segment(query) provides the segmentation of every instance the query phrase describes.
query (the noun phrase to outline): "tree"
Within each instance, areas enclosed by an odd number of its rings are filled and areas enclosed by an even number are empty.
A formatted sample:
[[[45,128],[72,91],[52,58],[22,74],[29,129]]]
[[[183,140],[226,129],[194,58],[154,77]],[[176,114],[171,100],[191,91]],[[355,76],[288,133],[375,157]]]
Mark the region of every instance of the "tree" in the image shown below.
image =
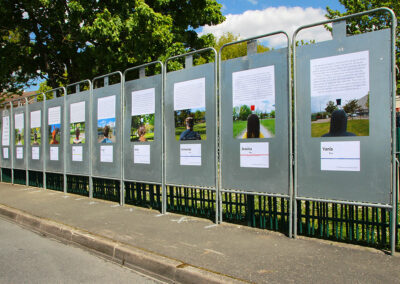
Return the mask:
[[[0,88],[7,90],[15,89],[37,77],[45,79],[50,87],[58,87],[60,83],[64,85],[118,70],[123,70],[132,66],[156,60],[163,60],[170,56],[212,45],[214,39],[212,35],[198,36],[195,29],[206,24],[212,25],[221,23],[224,19],[221,12],[221,5],[214,0],[198,0],[194,1],[178,0],[171,1],[161,0],[112,0],[106,1],[84,0],[16,0],[12,1],[0,0],[1,13],[0,24],[0,57],[1,61]]]
[[[347,104],[343,106],[343,110],[348,114],[352,114],[356,113],[356,112],[361,110],[361,107],[358,103],[357,99],[352,99],[354,100],[350,100]]]
[[[325,107],[325,111],[331,115],[337,108],[336,104],[332,101],[329,101],[327,104],[326,109]]]
[[[252,113],[250,108],[246,105],[242,105],[240,108],[239,115],[239,119],[242,120],[247,121],[248,116]]]
[[[393,10],[397,16],[397,20],[400,21],[400,1],[396,0],[385,1],[383,0],[338,0],[345,8],[347,12],[341,13],[337,10],[333,10],[327,7],[327,18],[332,19],[334,18],[361,12],[382,7],[387,7]],[[348,21],[347,28],[347,34],[357,34],[388,28],[390,25],[390,19],[386,13],[375,13],[375,17],[365,16]],[[398,26],[396,33],[397,34],[396,41],[396,65],[400,68],[400,29]],[[398,72],[397,77],[397,95],[400,95],[400,75]]]

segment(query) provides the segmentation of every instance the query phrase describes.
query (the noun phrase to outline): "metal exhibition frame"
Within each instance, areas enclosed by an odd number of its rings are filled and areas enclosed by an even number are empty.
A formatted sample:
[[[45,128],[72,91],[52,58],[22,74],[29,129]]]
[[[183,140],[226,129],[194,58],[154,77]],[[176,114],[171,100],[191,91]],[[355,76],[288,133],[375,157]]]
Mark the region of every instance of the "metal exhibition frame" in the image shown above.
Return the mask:
[[[44,165],[45,155],[43,150],[44,146],[44,132],[46,129],[44,126],[44,100],[41,102],[37,102],[37,97],[40,95],[46,96],[44,93],[38,93],[28,97],[28,102],[27,109],[28,107],[27,117],[28,121],[27,128],[29,129],[27,139],[30,138],[27,142],[29,151],[27,151],[27,178],[29,181],[29,170],[44,172]],[[32,156],[32,151],[33,145],[30,144],[31,128],[31,111],[40,111],[41,113],[40,117],[41,127],[41,145],[37,148],[39,148],[39,158],[40,159],[33,161]],[[36,103],[29,104],[29,100],[35,98]],[[40,166],[36,167],[38,163]]]
[[[123,137],[122,133],[123,129],[123,105],[124,87],[123,74],[119,71],[114,72],[103,75],[93,78],[92,83],[92,104],[97,106],[98,100],[99,99],[94,97],[99,93],[99,97],[107,97],[102,94],[107,94],[108,88],[112,91],[118,91],[118,84],[120,84],[119,89],[119,97],[120,103],[118,106],[116,94],[116,108],[115,119],[117,122],[117,112],[120,111],[120,131],[118,139],[120,140],[119,151],[114,149],[118,147],[118,143],[113,143],[113,153],[116,152],[117,153],[116,158],[118,157],[120,160],[118,164],[119,169],[120,169],[119,173],[108,175],[100,176],[95,173],[95,171],[101,171],[102,169],[94,168],[94,163],[93,159],[95,155],[99,152],[97,147],[96,149],[93,145],[100,145],[97,142],[97,138],[93,137],[91,142],[92,146],[92,153],[91,157],[92,163],[92,177],[118,179],[120,183],[120,206],[124,205],[124,185],[122,172],[124,163],[124,155],[122,150],[124,146],[123,143]],[[97,128],[97,109],[95,110],[92,105],[91,122],[92,120],[91,127],[92,131]],[[109,78],[114,75],[119,75],[120,79],[120,83],[109,85]],[[95,82],[103,78],[104,86],[99,88],[95,88]],[[96,114],[96,120],[94,116],[92,115]],[[95,103],[94,99],[97,99],[96,103]],[[112,163],[114,165],[114,159]]]
[[[167,90],[168,73],[179,72],[183,72],[189,70],[194,70],[194,68],[202,68],[202,66],[209,67],[204,64],[197,66],[193,67],[193,55],[195,55],[206,52],[212,52],[214,55],[215,61],[217,61],[217,53],[215,49],[211,47],[203,48],[204,49],[197,50],[184,54],[171,57],[166,60],[164,66],[164,117],[163,121],[164,129],[164,166],[164,170],[163,174],[165,182],[165,186],[180,186],[190,188],[206,189],[210,190],[215,191],[216,195],[216,216],[215,222],[218,223],[218,203],[219,205],[218,196],[219,191],[218,186],[218,155],[217,151],[218,147],[218,128],[215,124],[215,143],[214,147],[215,159],[214,163],[215,169],[215,179],[214,181],[215,187],[211,186],[202,186],[190,185],[176,184],[168,183],[167,176],[166,166],[167,160],[166,151],[167,153],[167,146],[166,115],[166,104],[167,96],[168,88]],[[214,75],[214,86],[213,91],[215,107],[215,120],[217,121],[218,117],[218,113],[217,78],[217,62],[214,62],[214,69],[213,67]],[[180,59],[181,58],[185,58],[185,68],[178,71],[174,71],[168,72],[168,62],[174,60]],[[163,195],[163,212],[166,212],[166,193],[164,190]],[[207,95],[205,101],[207,110]],[[206,86],[207,89],[207,83]]]
[[[70,113],[70,108],[71,104],[83,101],[88,103],[89,107],[85,105],[85,145],[82,145],[83,148],[88,148],[88,152],[83,160],[83,161],[88,163],[88,171],[85,173],[79,172],[78,165],[80,169],[81,167],[78,161],[68,163],[66,159],[66,170],[67,174],[76,175],[87,176],[89,179],[89,197],[92,198],[93,196],[92,164],[92,139],[94,139],[92,124],[93,101],[92,94],[93,89],[92,82],[87,79],[66,86],[67,93],[65,107],[66,121],[67,136],[66,141],[69,141],[71,118]],[[65,153],[69,156],[68,161],[70,161],[72,154],[72,145],[68,142],[65,146]],[[89,90],[81,90],[80,85],[87,83],[89,87]],[[75,92],[68,95],[68,88],[72,88],[70,87],[75,87]]]
[[[159,75],[161,80],[160,85],[160,118],[159,131],[161,131],[160,140],[160,154],[161,160],[160,167],[161,165],[160,181],[146,181],[142,179],[130,179],[126,177],[126,173],[125,164],[127,160],[124,156],[124,164],[122,168],[122,180],[126,181],[155,184],[160,184],[162,188],[162,213],[164,214],[166,210],[165,188],[164,171],[164,101],[164,65],[160,60],[148,63],[126,69],[123,73],[123,87],[124,91],[122,95],[123,113],[122,112],[123,118],[122,119],[125,124],[126,112],[130,114],[128,117],[131,118],[130,109],[126,105],[129,100],[133,105],[132,99],[128,100],[128,94],[127,90],[129,83],[127,83],[126,78],[127,73],[137,70],[139,71],[139,78],[128,82],[138,85],[138,90],[152,86],[154,86],[154,82],[144,83],[145,87],[141,84],[142,78],[145,82],[146,79],[151,80],[153,77],[155,82],[157,79],[155,75],[150,77],[146,77],[146,67],[160,65],[161,71]],[[127,127],[124,123],[122,139],[125,140],[127,134],[130,136],[130,130],[129,133],[125,131]],[[130,149],[128,149],[124,141],[122,150],[123,152],[132,154]],[[141,167],[144,171],[146,166],[142,166],[138,164],[136,167]],[[154,157],[153,151],[150,151],[150,158]],[[153,141],[149,144],[145,144],[150,146],[157,141]],[[156,106],[157,104],[157,94],[155,94]],[[129,140],[129,146],[132,144]],[[155,112],[157,113],[157,109],[156,107]]]
[[[66,154],[65,147],[67,134],[66,136],[66,113],[65,109],[66,97],[67,93],[65,87],[59,87],[54,89],[47,91],[43,94],[44,102],[44,113],[42,114],[44,117],[44,122],[45,122],[43,127],[45,127],[43,139],[42,139],[44,147],[44,168],[43,173],[44,185],[44,189],[48,188],[47,187],[46,176],[46,172],[48,172],[48,164],[50,164],[50,161],[46,161],[48,157],[50,160],[50,153],[49,155],[50,148],[50,144],[48,144],[48,103],[50,107],[54,101],[60,99],[60,97],[57,97],[57,91],[62,91],[63,97],[62,104],[59,109],[64,113],[59,118],[63,121],[61,126],[63,133],[63,145],[58,149],[62,149],[63,153],[62,160],[63,158],[63,162],[58,165],[62,166],[63,182],[63,190],[65,194],[67,192],[67,188],[66,165],[65,167],[66,161]],[[53,99],[47,100],[46,96],[49,92],[53,94]],[[55,171],[55,173],[60,173],[60,171]],[[51,162],[51,163],[57,163],[55,162]]]
[[[219,214],[220,218],[218,222],[222,222],[222,192],[227,192],[254,195],[260,195],[285,198],[285,199],[289,199],[289,215],[288,219],[289,223],[289,237],[292,237],[292,204],[293,194],[292,172],[291,168],[292,162],[292,135],[291,131],[292,127],[292,115],[290,79],[291,75],[291,67],[290,60],[291,56],[290,41],[289,37],[285,31],[277,31],[275,32],[266,34],[241,40],[224,44],[220,49],[218,55],[219,77],[219,144],[220,154],[219,165],[220,169],[219,182]],[[269,192],[246,191],[227,189],[223,189],[223,158],[224,148],[222,145],[222,119],[222,104],[223,100],[222,95],[223,84],[222,67],[222,53],[224,48],[241,43],[247,43],[247,59],[252,56],[257,56],[257,43],[258,39],[271,37],[279,35],[283,35],[286,39],[287,43],[287,56],[286,60],[287,68],[286,72],[287,78],[287,82],[283,82],[284,87],[278,91],[283,93],[287,90],[287,97],[282,98],[281,100],[287,100],[287,128],[282,132],[282,137],[286,136],[284,132],[287,132],[287,149],[280,150],[288,153],[287,162],[285,167],[288,172],[287,189],[287,194],[280,194]],[[240,68],[244,66],[239,66],[236,68],[240,71],[250,70],[253,68],[265,67],[264,62],[263,62],[262,66],[250,66],[249,60],[244,64],[241,62],[243,57],[239,57],[237,61],[233,62],[231,67],[236,63],[238,65],[242,64],[247,66]],[[273,57],[267,59],[269,65],[270,64],[277,64],[270,61],[278,61]],[[278,79],[276,74],[274,84]],[[279,58],[280,54],[275,55]],[[282,109],[286,105],[282,105]],[[257,63],[252,65],[261,64]]]
[[[391,251],[393,255],[395,250],[396,206],[396,158],[395,156],[396,146],[395,103],[396,93],[396,86],[395,53],[396,23],[396,17],[393,11],[387,8],[379,8],[339,18],[324,21],[300,27],[295,31],[292,39],[293,51],[294,80],[293,85],[295,91],[294,100],[294,115],[296,123],[294,125],[294,138],[295,142],[294,147],[295,158],[294,171],[295,180],[294,181],[294,202],[300,200],[322,202],[326,202],[349,205],[374,207],[391,209],[392,215],[390,222]],[[302,197],[298,196],[298,161],[298,140],[297,119],[298,121],[297,104],[297,78],[298,76],[296,68],[296,38],[299,32],[302,30],[317,26],[333,23],[334,39],[335,41],[335,32],[339,34],[342,38],[346,39],[346,20],[366,15],[369,15],[377,12],[381,12],[389,15],[391,19],[391,57],[391,91],[389,90],[392,96],[391,107],[391,175],[392,175],[390,184],[391,188],[391,204],[374,203],[368,202],[348,201],[334,200],[322,198],[316,198]],[[297,207],[294,203],[294,235],[296,238],[297,232]],[[342,28],[339,31],[335,26],[336,24],[338,28]]]
[[[28,169],[27,161],[26,156],[28,146],[26,142],[27,138],[27,106],[28,102],[27,98],[18,98],[10,101],[11,108],[10,106],[11,111],[10,124],[11,146],[10,144],[11,152],[11,156],[10,156],[12,164],[12,183],[14,183],[14,169],[21,170],[26,170],[26,185],[28,185],[28,178],[29,178],[27,169]],[[24,114],[24,146],[22,147],[23,151],[23,159],[16,159],[17,148],[15,142],[15,115],[20,113]],[[14,109],[14,103],[17,102],[18,106]],[[21,104],[21,101],[24,101],[24,104]]]

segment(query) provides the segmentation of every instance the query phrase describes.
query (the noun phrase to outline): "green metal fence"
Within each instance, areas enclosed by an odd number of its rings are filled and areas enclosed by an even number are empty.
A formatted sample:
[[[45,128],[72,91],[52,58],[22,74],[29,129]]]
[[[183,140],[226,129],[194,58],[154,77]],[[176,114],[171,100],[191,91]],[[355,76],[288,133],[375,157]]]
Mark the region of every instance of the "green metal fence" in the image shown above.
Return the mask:
[[[23,170],[14,169],[14,184],[17,184],[26,185],[26,172],[27,171]]]
[[[11,183],[12,179],[11,174],[12,176],[12,172],[11,169],[4,168],[0,169],[2,170],[2,182],[4,182]]]
[[[89,177],[85,176],[76,176],[68,175],[67,178],[67,192],[84,196],[89,196]]]
[[[33,171],[29,171],[29,186],[40,187],[38,188],[43,188],[43,172]]]
[[[137,206],[149,208],[159,210],[161,210],[162,204],[162,193],[161,185],[149,184],[129,182],[125,182],[125,203]]]
[[[63,191],[63,175],[61,174],[50,173],[46,173],[46,188],[49,189],[59,191]]]
[[[200,189],[183,187],[167,186],[167,197],[166,195],[167,203],[167,211],[172,212],[189,215],[211,219],[215,219],[216,211],[215,201],[216,197],[215,191],[204,189]]]
[[[93,178],[93,197],[95,198],[112,201],[119,202],[120,202],[120,182],[116,180],[103,179],[99,178]]]

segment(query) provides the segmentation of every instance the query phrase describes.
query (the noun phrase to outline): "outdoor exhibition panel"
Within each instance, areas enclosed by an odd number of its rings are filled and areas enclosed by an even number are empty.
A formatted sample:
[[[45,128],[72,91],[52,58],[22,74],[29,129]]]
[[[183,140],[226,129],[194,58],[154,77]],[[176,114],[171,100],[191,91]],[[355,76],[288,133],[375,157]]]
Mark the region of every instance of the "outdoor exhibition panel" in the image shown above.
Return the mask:
[[[289,126],[290,105],[289,80],[289,48],[287,47],[261,53],[257,53],[257,42],[254,38],[248,41],[248,56],[222,61],[220,65],[220,81],[221,125],[220,130],[221,144],[221,190],[234,190],[279,195],[288,197],[290,193],[290,175],[291,167],[290,163]],[[284,37],[289,47],[289,39],[285,32],[277,32],[272,34],[260,36],[256,38],[266,40],[271,36]],[[220,59],[225,47],[235,44],[244,42],[230,43],[220,49]]]
[[[184,55],[186,60],[185,69],[166,73],[164,115],[165,113],[165,169],[166,173],[165,180],[166,184],[171,185],[180,185],[210,187],[216,187],[216,90],[216,77],[215,63],[210,63],[192,67],[192,55]]]
[[[121,179],[121,167],[122,137],[121,133],[122,127],[121,96],[122,74],[118,72],[96,78],[92,81],[94,86],[103,80],[105,86],[93,89],[92,110],[92,123],[91,127],[94,134],[92,141],[92,168],[94,177]],[[109,77],[116,74],[120,76],[120,83],[109,85]]]
[[[44,133],[47,129],[44,122],[44,102],[36,102],[37,97],[30,97],[30,99],[34,99],[36,101],[28,105],[28,125],[27,123],[28,131],[28,136],[26,140],[28,147],[28,151],[27,155],[28,159],[28,169],[36,171],[43,171],[44,151],[44,146],[45,140],[43,139]]]
[[[28,135],[26,135],[26,107],[25,100],[18,100],[18,106],[13,108],[12,122],[11,124],[13,130],[11,135],[15,136],[14,137],[14,142],[12,146],[13,148],[13,169],[26,169],[26,146],[28,142]]]
[[[45,94],[49,93],[53,93],[53,98],[45,100],[44,125],[44,138],[42,143],[44,144],[45,162],[45,171],[48,172],[64,174],[64,155],[65,133],[64,105],[66,92],[64,88],[60,88],[63,92],[63,97],[56,97],[57,90],[50,91]]]
[[[162,75],[157,75],[145,77],[145,66],[141,66],[126,70],[124,74],[125,79],[128,71],[141,70],[139,79],[125,82],[124,103],[124,143],[124,180],[155,183],[162,183],[162,141],[163,137],[162,112]],[[157,65],[162,71],[163,67],[161,62],[146,64],[146,66]]]
[[[297,152],[296,174],[297,180],[297,197],[370,203],[392,204],[391,192],[392,148],[392,41],[391,28],[355,35],[346,35],[346,21],[342,20],[333,24],[333,39],[319,43],[295,47],[296,120]]]
[[[90,81],[83,81],[89,86],[88,90],[80,90],[80,83],[74,84],[75,89],[74,93],[67,94],[65,103],[66,107],[65,111],[66,119],[66,143],[65,147],[66,155],[66,173],[74,175],[90,175],[90,164],[91,160],[90,149],[91,136],[89,135],[91,124],[90,125],[91,86]]]
[[[12,140],[10,135],[11,131],[11,110],[6,108],[5,104],[4,107],[2,111],[1,112],[2,121],[1,122],[1,132],[2,130],[1,141],[2,145],[1,149],[1,167],[4,168],[10,168],[12,167],[11,156],[11,148],[10,146],[12,142],[11,140]]]

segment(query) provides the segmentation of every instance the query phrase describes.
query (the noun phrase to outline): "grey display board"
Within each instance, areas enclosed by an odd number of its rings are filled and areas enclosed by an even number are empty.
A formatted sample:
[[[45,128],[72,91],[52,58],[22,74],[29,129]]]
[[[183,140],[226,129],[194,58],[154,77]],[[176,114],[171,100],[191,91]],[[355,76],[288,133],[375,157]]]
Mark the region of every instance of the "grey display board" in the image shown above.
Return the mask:
[[[162,182],[162,141],[163,137],[162,110],[162,75],[156,75],[125,82],[124,103],[124,152],[124,180],[160,183]]]
[[[28,125],[27,123],[28,133],[27,131],[28,136],[26,141],[28,146],[27,156],[28,158],[28,169],[36,171],[43,171],[44,153],[44,144],[46,141],[42,138],[44,138],[44,134],[47,129],[44,122],[44,102],[35,102],[28,105]]]
[[[11,147],[12,143],[11,138],[11,113],[10,109],[4,109],[1,113],[2,120],[1,123],[1,134],[2,132],[1,139],[1,148],[2,150],[0,156],[1,154],[1,167],[4,168],[11,168],[12,164],[11,159],[12,158],[11,154]],[[7,126],[8,123],[8,128]]]
[[[216,131],[215,76],[215,67],[214,63],[210,63],[172,72],[166,73],[165,105],[164,109],[165,119],[165,150],[166,184],[183,185],[191,185],[207,187],[216,187]],[[192,101],[199,101],[196,97],[192,98],[193,94],[201,96],[198,92],[204,91],[205,101],[205,121],[206,139],[196,140],[179,141],[176,139],[175,126],[174,109],[174,89],[180,93],[178,97],[183,98],[188,98]],[[185,86],[188,81],[200,83],[200,87],[196,86],[191,86],[190,82]],[[175,104],[181,104],[183,108],[184,101],[177,101]],[[184,155],[188,152],[188,157]],[[199,81],[191,81],[192,80],[201,80]],[[196,132],[196,124],[194,129]],[[177,106],[177,109],[182,107]]]
[[[324,199],[387,204],[391,204],[391,86],[392,82],[391,63],[391,34],[389,29],[351,36],[346,36],[345,23],[334,25],[333,40],[302,46],[296,48],[296,84],[297,166],[297,196]],[[345,117],[332,119],[330,130],[332,137],[311,137],[322,135],[316,130],[323,127],[317,123],[329,122],[330,117],[314,115],[319,102],[322,111],[326,108],[327,103],[323,93],[329,91],[341,101],[331,100],[342,109],[351,99],[355,99],[362,109],[355,114],[348,114],[347,121],[348,125],[347,134],[336,132],[336,121],[343,121]],[[360,98],[360,92],[370,91]],[[341,78],[333,83],[330,78]],[[363,124],[364,130],[361,125],[356,126],[355,121]],[[359,136],[346,136],[350,132]],[[312,113],[315,121],[311,122]],[[339,117],[332,113],[331,117]],[[349,85],[349,80],[354,80]]]
[[[66,155],[66,173],[74,175],[90,175],[90,164],[91,160],[90,149],[90,145],[91,141],[90,132],[91,123],[90,118],[90,101],[91,89],[84,91],[78,91],[66,96],[66,133],[66,143],[65,147]]]
[[[222,189],[228,189],[275,194],[289,195],[289,174],[290,170],[289,155],[289,92],[288,49],[284,48],[258,54],[250,54],[245,57],[222,61],[220,82],[221,90],[221,171]],[[265,138],[248,138],[254,120],[254,124],[260,125],[260,134]]]
[[[121,83],[112,85],[108,85],[108,76],[106,78],[104,87],[93,89],[93,95],[92,128],[92,132],[94,136],[92,140],[92,168],[94,177],[99,177],[121,179],[121,153],[122,149],[121,144],[122,137],[121,132],[122,128],[121,125],[122,121],[121,108]],[[109,125],[108,140],[104,135],[105,125]],[[93,80],[93,84],[95,85],[95,81],[104,79],[103,76],[102,78]]]
[[[26,147],[28,140],[27,129],[26,108],[25,104],[14,108],[13,107],[12,124],[12,130],[11,134],[14,138],[14,142],[12,146],[14,150],[13,151],[13,169],[26,169]]]
[[[50,100],[45,100],[44,125],[44,141],[42,142],[44,146],[45,158],[45,171],[48,172],[59,173],[63,173],[64,169],[64,137],[65,133],[64,128],[64,97],[57,97]]]

